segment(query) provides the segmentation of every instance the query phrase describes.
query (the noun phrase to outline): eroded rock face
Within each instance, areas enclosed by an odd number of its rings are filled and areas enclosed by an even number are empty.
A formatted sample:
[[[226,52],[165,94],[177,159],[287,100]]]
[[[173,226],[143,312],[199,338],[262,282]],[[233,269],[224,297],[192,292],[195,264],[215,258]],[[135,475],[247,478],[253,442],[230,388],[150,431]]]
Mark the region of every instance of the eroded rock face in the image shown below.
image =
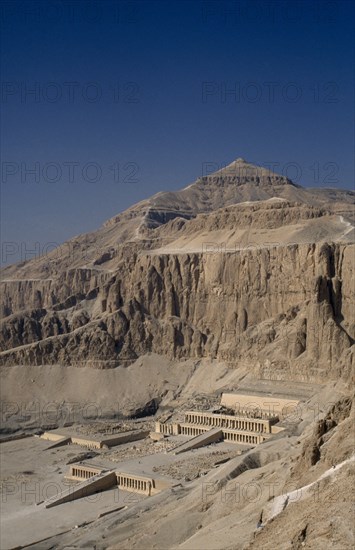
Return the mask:
[[[312,244],[230,253],[163,255],[148,254],[139,256],[128,266],[124,265],[92,294],[91,288],[97,288],[97,275],[65,289],[60,280],[46,285],[29,280],[23,286],[24,296],[19,297],[17,283],[5,283],[4,296],[6,304],[17,304],[18,311],[7,317],[2,324],[0,341],[3,364],[78,364],[82,361],[90,361],[96,366],[107,367],[126,363],[149,351],[165,354],[171,358],[213,356],[231,363],[250,362],[262,377],[286,377],[292,374],[305,379],[328,373],[338,364],[342,353],[350,347],[354,336],[352,322],[353,287],[351,283],[353,246]],[[22,302],[32,309],[21,310]],[[70,307],[64,308],[70,298]]]
[[[354,354],[354,246],[352,237],[350,194],[340,191],[330,198],[329,194],[306,190],[279,176],[260,172],[240,159],[229,167],[246,169],[246,176],[221,170],[177,193],[162,193],[135,206],[111,220],[98,232],[75,238],[54,254],[5,269],[2,286],[1,305],[3,319],[0,329],[0,360],[3,365],[58,364],[107,368],[128,364],[146,352],[154,352],[175,359],[210,357],[225,361],[232,367],[246,365],[260,378],[314,380],[320,381],[325,377],[349,377]],[[87,246],[85,255],[81,246],[84,242]]]
[[[292,473],[292,478],[301,478],[309,469],[320,461],[323,453],[323,459],[327,462],[329,467],[335,464],[334,450],[336,451],[337,444],[332,441],[329,446],[329,440],[337,437],[341,440],[342,434],[340,429],[336,434],[334,429],[343,422],[343,429],[346,424],[345,437],[350,434],[353,429],[353,413],[354,395],[348,397],[344,397],[334,403],[328,411],[325,417],[315,422],[312,433],[305,439],[301,453],[293,468]],[[349,443],[350,451],[352,451],[351,446],[351,437],[349,437]],[[328,448],[322,446],[328,442]],[[343,450],[347,453],[346,449]]]

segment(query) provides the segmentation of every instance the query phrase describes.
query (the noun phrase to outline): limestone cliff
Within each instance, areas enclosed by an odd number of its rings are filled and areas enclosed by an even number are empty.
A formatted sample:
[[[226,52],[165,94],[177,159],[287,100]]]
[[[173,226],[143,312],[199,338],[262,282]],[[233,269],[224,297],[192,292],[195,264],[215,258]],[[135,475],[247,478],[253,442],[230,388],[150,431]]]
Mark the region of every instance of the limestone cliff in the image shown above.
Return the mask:
[[[95,234],[79,237],[56,253],[4,270],[2,286],[2,322],[0,332],[1,361],[3,365],[57,364],[108,368],[129,363],[144,353],[153,352],[177,359],[211,357],[228,362],[232,368],[242,364],[248,366],[259,377],[285,379],[320,380],[324,377],[350,376],[355,336],[353,311],[354,293],[353,194],[338,191],[332,199],[330,194],[306,190],[279,176],[262,173],[258,175],[248,165],[243,176],[220,171],[180,192],[160,194],[117,216]],[[244,166],[243,161],[237,161],[231,167]],[[83,242],[87,245],[83,256]]]

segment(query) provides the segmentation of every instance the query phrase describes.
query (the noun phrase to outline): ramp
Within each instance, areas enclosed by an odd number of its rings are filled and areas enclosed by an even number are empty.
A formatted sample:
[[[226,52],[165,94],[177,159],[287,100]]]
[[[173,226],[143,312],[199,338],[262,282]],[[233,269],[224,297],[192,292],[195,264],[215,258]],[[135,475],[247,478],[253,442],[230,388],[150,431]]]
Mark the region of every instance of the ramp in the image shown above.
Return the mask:
[[[172,449],[170,452],[174,454],[178,454],[197,448],[205,446],[209,444],[223,440],[223,433],[221,428],[214,428],[194,437],[188,441]]]
[[[63,437],[63,438],[54,443],[45,449],[43,450],[48,450],[61,446],[67,445],[71,443],[71,437]]]
[[[100,473],[79,484],[69,488],[49,499],[44,504],[45,508],[50,508],[58,505],[67,502],[82,498],[104,490],[114,486],[117,484],[116,474],[113,470],[109,472]]]

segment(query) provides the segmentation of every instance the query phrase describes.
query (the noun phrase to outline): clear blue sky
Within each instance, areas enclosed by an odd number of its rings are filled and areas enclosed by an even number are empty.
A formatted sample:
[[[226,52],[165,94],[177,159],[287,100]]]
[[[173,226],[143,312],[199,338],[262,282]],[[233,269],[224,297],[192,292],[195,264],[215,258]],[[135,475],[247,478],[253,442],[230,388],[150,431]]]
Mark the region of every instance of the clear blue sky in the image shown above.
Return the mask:
[[[353,52],[354,5],[349,1],[328,2],[308,1],[272,2],[154,1],[132,2],[52,1],[36,2],[2,2],[1,137],[2,141],[2,240],[31,243],[61,242],[76,234],[96,229],[103,221],[132,204],[161,190],[177,189],[190,183],[203,172],[204,163],[215,163],[216,169],[238,157],[260,164],[275,163],[275,170],[286,173],[302,185],[354,188],[354,137]],[[28,174],[26,170],[35,168],[40,174]]]

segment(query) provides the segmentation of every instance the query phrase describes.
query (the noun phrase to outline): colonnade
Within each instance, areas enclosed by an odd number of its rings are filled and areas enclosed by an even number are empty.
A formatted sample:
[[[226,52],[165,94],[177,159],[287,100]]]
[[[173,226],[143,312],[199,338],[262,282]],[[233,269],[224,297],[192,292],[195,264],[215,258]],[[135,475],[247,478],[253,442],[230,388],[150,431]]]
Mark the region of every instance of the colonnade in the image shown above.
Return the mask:
[[[257,444],[260,443],[260,436],[256,435],[246,434],[227,432],[223,432],[224,439],[228,441],[231,441],[243,443]]]
[[[208,431],[207,429],[189,426],[183,425],[181,425],[181,434],[184,435],[194,436],[199,435]]]
[[[150,495],[152,486],[152,482],[150,481],[128,476],[123,474],[117,474],[117,482],[119,486],[124,489],[131,490],[144,493]]]
[[[211,427],[217,427],[256,432],[270,433],[270,424],[269,420],[258,420],[246,418],[240,418],[232,416],[209,413],[187,412],[185,415],[185,423],[204,425]]]
[[[159,422],[160,423],[156,423],[159,424],[159,433],[162,433],[166,435],[173,435],[173,431],[172,424]]]
[[[98,449],[102,447],[101,442],[92,440],[85,439],[78,437],[72,437],[72,443],[81,446],[86,447],[86,448],[91,450],[96,449]]]
[[[129,475],[116,472],[117,483],[120,488],[130,491],[140,492],[145,494],[150,495],[153,487],[153,480],[141,478],[134,476]],[[71,477],[79,478],[85,480],[89,479],[100,473],[100,469],[95,470],[84,467],[72,466],[70,472]]]
[[[233,441],[243,443],[247,443],[258,444],[263,440],[259,434],[244,434],[240,432],[224,430],[222,428],[223,438],[228,441]],[[191,436],[193,437],[207,432],[209,428],[198,427],[194,427],[190,426],[186,425],[181,425],[181,434]]]
[[[78,477],[84,479],[88,479],[98,474],[100,472],[98,471],[92,471],[85,468],[72,467],[71,470],[71,475],[74,477]]]

